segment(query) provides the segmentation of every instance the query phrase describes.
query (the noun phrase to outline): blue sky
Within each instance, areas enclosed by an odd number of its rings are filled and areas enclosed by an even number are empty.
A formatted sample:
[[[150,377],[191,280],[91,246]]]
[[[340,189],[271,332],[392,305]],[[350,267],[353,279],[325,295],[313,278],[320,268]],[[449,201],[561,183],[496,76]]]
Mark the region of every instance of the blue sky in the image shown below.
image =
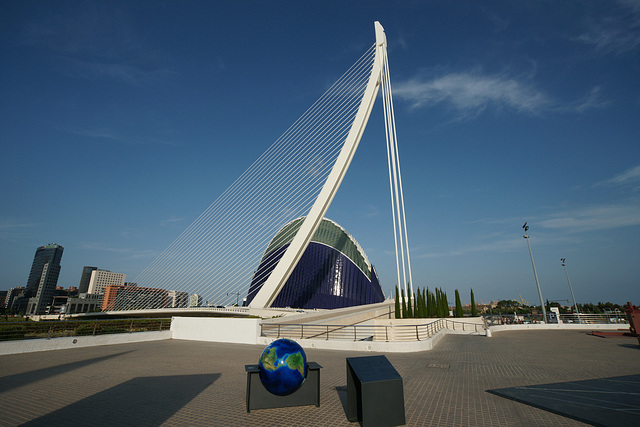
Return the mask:
[[[640,167],[640,1],[432,2],[210,2],[138,1],[80,2],[4,1],[0,7],[0,113],[0,181],[0,290],[25,284],[36,247],[54,242],[65,246],[59,285],[77,287],[84,264],[137,276],[333,83],[374,41],[373,21],[379,20],[386,29],[415,285],[458,289],[466,302],[472,287],[478,300],[522,298],[535,304],[538,298],[522,224],[528,220],[530,239],[544,297],[552,301],[571,298],[560,260],[564,256],[578,302],[639,302]],[[327,216],[345,227],[361,244],[378,271],[385,293],[395,285],[395,265],[381,103],[378,99],[356,157]]]

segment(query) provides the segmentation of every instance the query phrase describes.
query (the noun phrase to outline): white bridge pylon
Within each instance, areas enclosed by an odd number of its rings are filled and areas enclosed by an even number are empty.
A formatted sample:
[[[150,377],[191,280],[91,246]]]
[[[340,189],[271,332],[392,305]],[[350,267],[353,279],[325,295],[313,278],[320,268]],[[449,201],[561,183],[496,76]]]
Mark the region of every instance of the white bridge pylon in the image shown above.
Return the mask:
[[[305,217],[295,236],[283,236],[292,242],[251,302],[249,307],[258,308],[270,306],[292,273],[327,211],[349,167],[365,129],[379,90],[382,85],[384,107],[398,277],[398,284],[406,289],[407,283],[412,284],[397,145],[387,58],[387,43],[383,27],[375,21],[376,43],[333,85],[246,171],[148,267],[135,280],[140,290],[132,291],[123,298],[116,297],[112,310],[157,308],[161,297],[150,288],[171,290],[173,299],[189,297],[192,306],[194,298],[198,305],[233,305],[250,291],[249,287],[265,249],[281,228],[296,218]]]
[[[364,131],[374,104],[380,86],[386,53],[386,38],[383,27],[376,20],[375,25],[376,42],[375,49],[375,56],[370,77],[357,113],[340,153],[320,193],[293,240],[269,277],[251,303],[249,307],[269,307],[284,285],[302,256],[328,209],[343,179],[354,156]]]

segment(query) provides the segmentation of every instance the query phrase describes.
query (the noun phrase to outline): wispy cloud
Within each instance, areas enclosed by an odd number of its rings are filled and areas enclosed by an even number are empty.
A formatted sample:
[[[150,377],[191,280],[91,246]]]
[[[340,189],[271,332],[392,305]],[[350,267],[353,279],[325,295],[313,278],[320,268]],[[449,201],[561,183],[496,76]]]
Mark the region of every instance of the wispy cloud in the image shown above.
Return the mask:
[[[594,184],[594,187],[623,186],[630,185],[636,185],[640,184],[640,164],[623,172],[609,179]]]
[[[160,225],[164,227],[169,225],[177,223],[184,222],[185,218],[179,217],[171,217],[160,221]]]
[[[489,108],[499,109],[508,109],[531,114],[537,114],[546,108],[551,102],[547,95],[528,84],[507,76],[495,75],[485,75],[475,72],[465,72],[448,74],[427,80],[420,78],[415,78],[406,82],[400,83],[394,86],[394,95],[411,103],[413,108],[442,104],[446,104],[461,113],[461,118],[474,117]]]
[[[512,237],[506,237],[502,232],[494,236],[486,238],[479,242],[468,244],[443,252],[438,252],[416,253],[415,258],[418,259],[424,259],[451,256],[459,256],[471,253],[484,252],[508,252],[522,248],[522,238]]]
[[[18,221],[10,219],[0,219],[0,239],[12,241],[12,240],[24,237],[26,231],[40,225],[37,223],[33,223]]]
[[[96,250],[120,254],[127,256],[134,259],[145,259],[154,258],[157,256],[157,252],[150,250],[140,250],[131,248],[119,247],[110,247],[103,244],[91,243],[86,243],[82,245],[82,247],[89,250]]]
[[[451,73],[429,78],[417,77],[394,85],[393,91],[397,98],[408,101],[413,109],[438,105],[447,106],[458,115],[457,120],[466,120],[475,118],[486,110],[501,111],[514,111],[520,114],[537,115],[549,112],[568,112],[581,113],[608,105],[608,101],[602,100],[601,87],[594,87],[582,98],[572,102],[561,102],[531,84],[531,77],[519,77],[504,75],[488,75],[474,71],[470,72]]]
[[[636,226],[640,225],[640,202],[634,199],[614,204],[604,204],[579,207],[536,216],[534,224],[537,245],[557,245],[581,239],[580,233],[588,233],[597,231]],[[514,224],[520,224],[520,218],[492,218],[473,221],[474,228],[487,230],[484,235],[478,235],[468,238],[459,246],[441,251],[428,252],[424,250],[418,251],[412,251],[412,258],[423,259],[442,257],[453,257],[482,252],[489,253],[506,253],[523,249],[522,238],[518,228],[514,228]],[[509,233],[504,233],[504,227],[509,227]],[[479,226],[485,224],[486,228]]]
[[[55,125],[55,127],[58,131],[65,132],[87,139],[93,139],[101,141],[106,141],[129,144],[153,144],[175,146],[179,146],[180,144],[174,141],[166,139],[149,137],[145,136],[143,137],[117,132],[107,127],[83,128],[70,128],[63,126]]]
[[[609,101],[602,98],[602,91],[600,86],[595,86],[581,99],[563,106],[559,106],[558,110],[565,112],[572,112],[583,113],[590,110],[602,108],[610,104]]]
[[[629,204],[605,205],[585,207],[552,215],[547,219],[539,222],[540,226],[552,229],[563,229],[569,232],[574,232],[591,231],[640,225],[640,204],[634,202]]]
[[[159,81],[175,73],[169,69],[157,68],[145,69],[137,64],[115,63],[81,60],[77,59],[69,62],[72,66],[65,70],[66,74],[91,80],[107,79],[114,80],[118,80],[132,85],[136,85],[142,82],[148,82]]]
[[[637,49],[640,45],[640,2],[636,0],[617,0],[618,7],[608,8],[610,13],[588,22],[589,30],[577,37],[577,40],[592,46],[597,50],[604,53],[621,55]]]
[[[57,59],[58,71],[75,77],[93,79],[110,79],[132,84],[136,84],[165,77],[173,73],[164,65],[167,61],[166,55],[146,42],[136,32],[127,14],[115,7],[94,2],[86,2],[75,6],[73,15],[57,13],[38,15],[23,27],[20,42],[25,46],[42,51],[46,55]]]

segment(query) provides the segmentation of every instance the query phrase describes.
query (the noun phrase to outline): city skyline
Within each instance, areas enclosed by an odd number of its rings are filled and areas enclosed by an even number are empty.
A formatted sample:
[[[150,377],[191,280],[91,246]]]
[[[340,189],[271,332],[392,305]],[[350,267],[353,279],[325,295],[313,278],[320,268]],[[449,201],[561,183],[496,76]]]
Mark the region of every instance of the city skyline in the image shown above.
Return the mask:
[[[374,42],[373,22],[378,19],[386,29],[415,286],[459,290],[465,302],[472,287],[477,301],[523,298],[535,304],[538,298],[522,224],[528,221],[530,241],[545,300],[571,299],[560,259],[564,257],[578,303],[604,301],[637,303],[639,270],[635,242],[640,234],[640,125],[636,123],[640,107],[640,2],[617,1],[608,6],[595,1],[527,4],[459,2],[402,3],[370,2],[330,3],[333,7],[305,4],[276,5],[251,2],[225,5],[136,2],[75,3],[50,5],[26,1],[5,3],[0,33],[3,77],[2,137],[6,147],[2,162],[3,202],[0,211],[0,290],[25,285],[35,248],[55,241],[66,248],[58,285],[78,286],[84,265],[125,273],[132,281]],[[378,99],[354,161],[326,217],[343,225],[361,244],[375,267],[386,295],[394,287],[396,279],[381,103]]]

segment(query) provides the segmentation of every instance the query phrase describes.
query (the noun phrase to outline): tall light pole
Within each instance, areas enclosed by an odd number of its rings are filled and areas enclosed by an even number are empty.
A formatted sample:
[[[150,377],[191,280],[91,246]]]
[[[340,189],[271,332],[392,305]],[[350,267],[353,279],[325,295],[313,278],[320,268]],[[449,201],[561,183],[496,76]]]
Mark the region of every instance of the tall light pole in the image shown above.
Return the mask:
[[[582,323],[580,321],[579,312],[578,310],[576,301],[570,280],[568,274],[566,266],[566,261],[565,263],[566,258],[561,258],[561,263],[564,268],[568,283],[572,297],[574,304],[574,306],[578,321],[578,323]]]
[[[530,254],[534,275],[541,304],[543,315],[543,320],[546,324],[547,320],[547,315],[541,290],[535,265],[529,240],[529,236],[530,235],[526,234],[529,228],[526,221],[522,228],[524,229],[525,233],[524,237],[527,242]]]

